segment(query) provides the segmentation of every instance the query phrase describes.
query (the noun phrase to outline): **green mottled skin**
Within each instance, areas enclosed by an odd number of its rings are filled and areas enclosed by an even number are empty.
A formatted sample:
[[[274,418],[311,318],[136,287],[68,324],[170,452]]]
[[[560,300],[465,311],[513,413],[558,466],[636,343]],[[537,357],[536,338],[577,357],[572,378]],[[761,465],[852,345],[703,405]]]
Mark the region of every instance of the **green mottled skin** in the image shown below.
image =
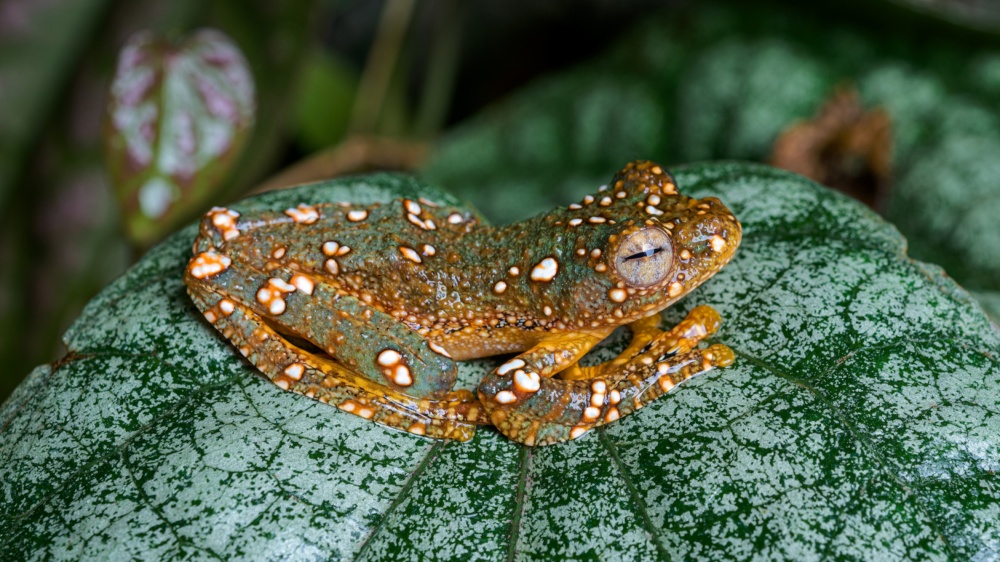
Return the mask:
[[[730,260],[741,238],[740,225],[717,198],[698,200],[678,194],[672,178],[652,162],[629,163],[608,185],[580,203],[507,226],[488,226],[470,209],[405,199],[360,208],[346,203],[309,203],[309,207],[236,217],[229,226],[218,208],[204,218],[186,279],[194,300],[210,321],[279,386],[329,402],[365,417],[420,434],[465,439],[485,417],[509,437],[533,445],[570,439],[642,406],[638,396],[659,378],[650,372],[685,372],[676,382],[732,359],[721,345],[712,354],[695,350],[698,341],[718,328],[717,314],[702,310],[668,333],[647,320],[701,284]],[[477,399],[466,393],[450,393],[457,371],[454,361],[520,351],[517,358],[483,380]],[[631,324],[637,343],[620,358],[591,370],[580,369],[575,362],[618,326]],[[652,263],[638,279],[616,262],[653,230],[664,242],[656,257],[633,256],[631,264]],[[270,280],[285,288],[279,311],[259,296]],[[229,258],[209,274],[196,268],[199,263]],[[619,395],[638,401],[620,409],[610,395],[617,389]],[[380,408],[389,400],[399,417],[386,420]],[[285,376],[290,365],[302,364],[305,374],[298,378]],[[289,288],[305,277],[312,292]],[[225,314],[219,307],[224,299],[232,304]]]

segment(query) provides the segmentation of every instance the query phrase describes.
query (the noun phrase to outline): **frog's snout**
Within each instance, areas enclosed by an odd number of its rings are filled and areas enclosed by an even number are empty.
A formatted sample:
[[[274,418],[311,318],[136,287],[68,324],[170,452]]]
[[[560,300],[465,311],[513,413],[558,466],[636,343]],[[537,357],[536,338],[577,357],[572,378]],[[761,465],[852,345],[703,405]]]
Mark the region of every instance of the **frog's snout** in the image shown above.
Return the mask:
[[[742,239],[742,227],[734,215],[717,197],[707,197],[697,201],[693,209],[694,215],[683,231],[678,233],[686,245],[690,245],[697,261],[716,270],[731,260]]]

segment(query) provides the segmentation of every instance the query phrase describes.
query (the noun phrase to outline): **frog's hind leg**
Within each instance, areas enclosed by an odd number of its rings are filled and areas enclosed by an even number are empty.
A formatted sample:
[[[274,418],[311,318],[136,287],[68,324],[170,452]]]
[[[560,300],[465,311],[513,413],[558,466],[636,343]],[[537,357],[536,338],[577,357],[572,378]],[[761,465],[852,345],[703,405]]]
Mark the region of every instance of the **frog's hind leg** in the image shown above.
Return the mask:
[[[344,411],[387,426],[404,430],[417,435],[465,441],[473,437],[478,418],[482,418],[479,402],[471,395],[464,397],[456,393],[454,399],[418,399],[380,385],[340,364],[297,348],[272,328],[258,315],[247,307],[209,291],[188,289],[192,299],[208,321],[239,349],[246,358],[278,387],[333,405]]]
[[[218,256],[205,253],[194,258],[184,280],[193,291],[223,295],[250,311],[277,332],[307,341],[352,370],[376,384],[413,397],[431,399],[448,398],[457,376],[457,365],[447,352],[393,316],[340,289],[334,277],[277,267],[264,272],[233,258],[212,275],[194,275],[199,260],[222,259]]]
[[[588,369],[597,376],[585,380],[552,378],[538,380],[537,384],[528,387],[518,382],[516,370],[513,378],[498,369],[479,386],[480,397],[492,423],[509,438],[527,444],[541,445],[574,439],[594,428],[614,421],[636,410],[670,390],[683,381],[713,369],[730,365],[734,357],[732,351],[724,345],[716,344],[700,351],[694,348],[703,338],[717,330],[720,321],[717,313],[709,307],[697,307],[687,318],[671,330],[658,335],[639,346],[637,353],[620,362],[621,357]]]

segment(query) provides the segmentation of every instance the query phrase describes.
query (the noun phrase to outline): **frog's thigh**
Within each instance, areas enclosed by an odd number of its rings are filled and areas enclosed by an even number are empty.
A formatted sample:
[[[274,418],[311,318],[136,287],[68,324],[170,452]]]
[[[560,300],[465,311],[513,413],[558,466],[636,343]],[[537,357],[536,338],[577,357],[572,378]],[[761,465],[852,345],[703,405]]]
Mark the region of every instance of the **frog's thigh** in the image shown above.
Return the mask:
[[[193,285],[188,289],[194,302],[208,321],[239,349],[243,355],[278,387],[333,405],[347,412],[378,423],[420,435],[466,441],[474,435],[477,418],[482,418],[478,401],[417,399],[386,388],[333,361],[327,360],[301,350],[288,342],[251,309],[239,303]]]
[[[717,332],[721,324],[721,318],[717,311],[706,305],[696,306],[678,325],[666,332],[659,330],[660,316],[656,315],[642,319],[629,325],[632,335],[632,339],[628,347],[614,359],[589,367],[580,367],[577,363],[560,373],[558,377],[570,380],[587,380],[606,376],[639,359],[641,352],[643,360],[650,361],[650,357],[680,354],[694,348],[703,339]]]
[[[228,295],[249,308],[278,330],[309,340],[331,356],[370,380],[415,397],[442,397],[451,389],[457,376],[457,365],[445,352],[393,317],[351,296],[339,293],[335,287],[316,277],[279,268],[265,273],[233,261],[230,267],[206,280],[188,279],[190,285],[202,286],[206,290]]]
[[[600,370],[601,365],[591,368],[600,375],[590,380],[540,379],[537,385],[525,384],[519,380],[516,370],[513,374],[497,372],[486,379],[479,389],[484,408],[495,426],[509,438],[528,444],[542,445],[576,438],[593,428],[619,419],[670,390],[684,380],[717,367],[724,367],[732,363],[733,353],[727,346],[717,344],[702,350],[693,350],[698,341],[718,328],[718,314],[707,307],[698,307],[676,327],[643,346],[649,348],[623,364],[615,364],[614,369]]]

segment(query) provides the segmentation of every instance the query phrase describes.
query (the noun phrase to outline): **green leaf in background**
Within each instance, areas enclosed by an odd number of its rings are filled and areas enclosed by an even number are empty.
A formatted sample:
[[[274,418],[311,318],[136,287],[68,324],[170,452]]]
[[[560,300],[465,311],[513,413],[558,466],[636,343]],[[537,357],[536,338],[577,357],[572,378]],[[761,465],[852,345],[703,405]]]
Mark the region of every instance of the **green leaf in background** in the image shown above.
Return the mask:
[[[534,449],[517,445],[482,427],[470,443],[438,442],[393,431],[277,388],[255,373],[189,304],[181,278],[196,229],[191,225],[153,250],[90,304],[65,337],[70,353],[61,363],[38,368],[0,409],[0,559],[148,558],[427,560],[874,559],[990,560],[1000,553],[1000,334],[965,291],[934,267],[907,258],[899,232],[854,201],[793,175],[755,164],[710,164],[673,170],[685,194],[719,196],[744,222],[744,241],[734,261],[665,315],[674,323],[696,304],[711,304],[725,319],[717,339],[735,349],[734,366],[699,377],[621,421],[569,443]],[[381,175],[333,181],[265,195],[234,205],[242,212],[319,200],[377,201],[403,195],[448,196],[401,176]],[[462,363],[461,382],[471,387],[495,362]],[[623,342],[617,341],[592,353],[591,361],[609,357]]]
[[[328,53],[315,49],[307,56],[301,84],[297,97],[292,104],[296,112],[295,125],[299,143],[306,151],[311,152],[332,146],[340,141],[347,129],[358,79],[355,71],[342,60]]]
[[[121,202],[125,225],[130,239],[141,246],[148,245],[176,226],[176,222],[200,208],[218,190],[238,156],[253,124],[254,112],[254,82],[243,56],[230,39],[218,31],[202,30],[177,43],[158,38],[149,33],[136,33],[122,49],[109,100],[105,142],[109,172]]]
[[[919,13],[930,15],[950,24],[967,28],[996,33],[1000,32],[1000,9],[994,1],[985,0],[885,0],[891,4],[897,4]]]
[[[455,129],[439,144],[423,175],[475,202],[488,216],[509,221],[525,208],[540,209],[583,193],[568,191],[582,179],[599,182],[624,161],[642,157],[670,163],[726,158],[768,161],[777,138],[790,127],[815,115],[840,87],[855,87],[865,108],[885,110],[891,126],[891,182],[888,200],[880,209],[909,239],[914,257],[938,263],[989,306],[1000,297],[1000,185],[1000,49],[958,44],[901,28],[877,33],[829,14],[821,15],[783,3],[764,9],[742,2],[697,2],[686,10],[669,10],[628,31],[612,51],[584,65],[528,87]]]

